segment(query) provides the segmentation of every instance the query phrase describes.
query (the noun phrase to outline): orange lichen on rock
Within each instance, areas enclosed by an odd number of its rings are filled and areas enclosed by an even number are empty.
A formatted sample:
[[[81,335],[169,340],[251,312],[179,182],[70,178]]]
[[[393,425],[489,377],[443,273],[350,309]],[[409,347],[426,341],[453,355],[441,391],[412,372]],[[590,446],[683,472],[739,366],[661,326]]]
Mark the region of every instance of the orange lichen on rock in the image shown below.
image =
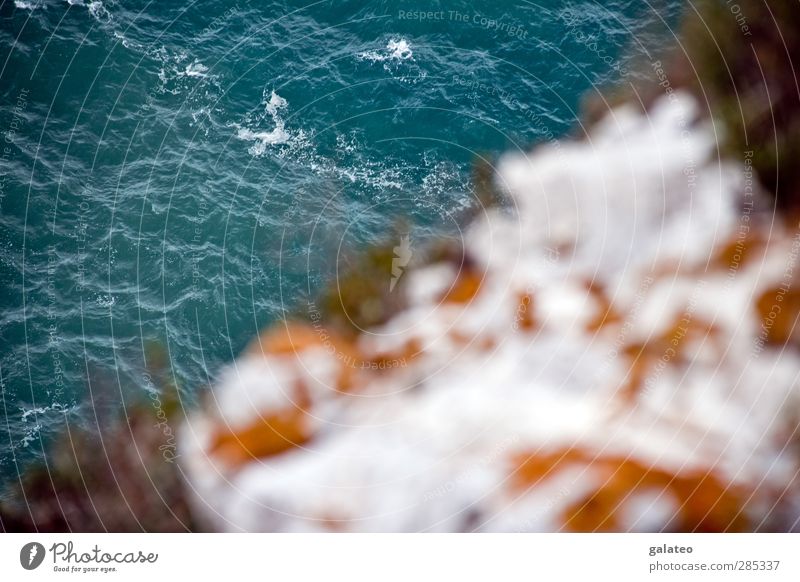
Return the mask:
[[[383,371],[390,370],[396,368],[404,368],[408,366],[418,357],[423,353],[422,344],[420,340],[416,338],[411,338],[395,351],[382,352],[375,355],[370,356],[363,367],[374,370]]]
[[[245,356],[252,355],[296,357],[305,350],[315,348],[321,348],[331,355],[340,364],[335,387],[338,391],[346,392],[350,390],[356,385],[355,376],[365,358],[351,342],[331,331],[320,326],[319,328],[296,322],[284,322],[276,325],[264,331],[254,340],[250,344],[245,352]]]
[[[591,296],[598,302],[599,309],[595,317],[590,320],[587,325],[587,331],[591,332],[595,332],[607,325],[619,323],[623,318],[614,308],[604,286],[598,280],[589,280],[584,283]]]
[[[298,323],[287,322],[283,324],[278,324],[265,330],[248,345],[244,355],[282,355],[293,354],[321,343],[321,339],[318,333],[310,326]]]
[[[498,340],[491,335],[483,333],[466,333],[457,329],[453,329],[448,332],[447,336],[453,344],[462,350],[473,348],[483,353],[488,353],[494,350],[498,345]]]
[[[766,248],[766,240],[762,237],[756,234],[750,234],[744,237],[737,236],[729,240],[719,251],[713,259],[715,265],[724,269],[737,269],[762,255]]]
[[[467,304],[476,297],[480,290],[483,282],[483,276],[471,269],[462,270],[458,277],[442,298],[442,302],[449,303]]]
[[[644,387],[645,381],[653,366],[660,356],[655,351],[651,351],[647,342],[643,344],[634,344],[626,347],[623,353],[629,360],[629,367],[622,386],[619,392],[620,396],[626,401],[632,401],[639,395]]]
[[[658,366],[667,366],[685,363],[692,358],[686,351],[693,341],[708,341],[724,352],[724,346],[720,341],[719,330],[711,323],[701,318],[684,315],[677,316],[673,324],[662,333],[646,342],[630,344],[622,351],[628,358],[630,363],[626,380],[619,393],[627,400],[635,399],[644,388],[648,375]]]
[[[518,305],[515,315],[515,329],[520,329],[526,331],[530,331],[536,329],[536,320],[534,310],[534,296],[531,292],[519,293]]]
[[[228,465],[235,468],[255,459],[264,458],[279,454],[307,443],[313,436],[307,412],[299,407],[268,415],[258,419],[242,429],[235,430],[223,429],[218,430],[212,440],[209,452],[221,459]]]
[[[762,323],[762,333],[766,342],[775,345],[784,345],[789,343],[800,344],[800,290],[785,285],[769,289],[760,295],[756,302],[756,308]]]
[[[601,484],[591,493],[565,507],[559,517],[564,530],[577,532],[615,532],[626,531],[634,526],[623,521],[626,501],[636,494],[657,492],[678,506],[669,528],[676,531],[709,532],[739,532],[748,530],[749,525],[742,512],[744,493],[737,488],[727,485],[710,470],[694,470],[675,473],[656,466],[647,466],[633,459],[614,456],[600,456],[575,448],[567,448],[548,454],[521,454],[513,459],[514,472],[513,481],[516,490],[526,490],[533,488],[562,471],[572,468],[587,469],[587,474],[597,477]]]

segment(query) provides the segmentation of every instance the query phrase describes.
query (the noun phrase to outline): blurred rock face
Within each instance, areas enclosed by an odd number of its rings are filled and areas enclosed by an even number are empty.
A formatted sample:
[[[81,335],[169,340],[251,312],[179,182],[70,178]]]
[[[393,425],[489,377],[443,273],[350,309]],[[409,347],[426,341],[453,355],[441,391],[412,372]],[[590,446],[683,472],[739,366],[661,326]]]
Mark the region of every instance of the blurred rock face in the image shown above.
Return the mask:
[[[800,244],[796,228],[761,212],[750,152],[726,159],[717,157],[713,128],[696,120],[694,99],[676,91],[656,102],[646,114],[625,106],[612,111],[582,141],[562,142],[500,160],[499,183],[511,195],[513,209],[488,209],[463,235],[463,260],[436,262],[405,272],[406,307],[383,324],[353,337],[340,337],[319,318],[281,324],[265,332],[223,376],[203,410],[189,418],[180,432],[180,451],[196,514],[213,529],[277,531],[728,531],[797,529],[800,507],[795,475],[799,469],[796,440],[800,334],[795,331],[800,302],[793,287]]]

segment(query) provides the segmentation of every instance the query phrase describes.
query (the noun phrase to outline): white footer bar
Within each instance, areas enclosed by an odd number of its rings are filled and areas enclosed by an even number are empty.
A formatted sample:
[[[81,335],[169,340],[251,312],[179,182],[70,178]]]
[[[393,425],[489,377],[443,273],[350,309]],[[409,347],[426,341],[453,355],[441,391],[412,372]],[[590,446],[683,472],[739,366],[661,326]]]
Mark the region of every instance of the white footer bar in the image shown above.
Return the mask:
[[[307,535],[249,534],[1,534],[0,539],[0,577],[4,580],[169,580],[168,576],[196,576],[198,580],[333,580],[381,582],[418,580],[503,581],[546,579],[596,579],[598,574],[616,580],[800,580],[800,562],[797,535],[787,534],[448,534]]]

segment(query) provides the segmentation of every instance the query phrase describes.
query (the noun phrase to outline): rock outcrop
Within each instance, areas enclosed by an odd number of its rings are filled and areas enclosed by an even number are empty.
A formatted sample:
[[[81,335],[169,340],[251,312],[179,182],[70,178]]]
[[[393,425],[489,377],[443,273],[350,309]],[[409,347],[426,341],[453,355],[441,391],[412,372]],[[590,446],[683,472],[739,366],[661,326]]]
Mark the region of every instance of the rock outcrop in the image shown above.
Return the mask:
[[[511,206],[485,209],[464,232],[460,260],[433,261],[408,271],[402,287],[406,304],[385,323],[349,336],[327,328],[323,317],[281,322],[265,333],[223,374],[203,409],[190,416],[180,434],[180,451],[196,514],[213,529],[280,531],[688,531],[794,530],[799,518],[797,433],[800,301],[796,292],[799,226],[773,216],[752,172],[752,152],[719,157],[714,126],[699,117],[693,96],[673,90],[643,111],[624,105],[609,112],[583,139],[547,144],[529,154],[503,156],[497,171],[498,186],[510,195]]]

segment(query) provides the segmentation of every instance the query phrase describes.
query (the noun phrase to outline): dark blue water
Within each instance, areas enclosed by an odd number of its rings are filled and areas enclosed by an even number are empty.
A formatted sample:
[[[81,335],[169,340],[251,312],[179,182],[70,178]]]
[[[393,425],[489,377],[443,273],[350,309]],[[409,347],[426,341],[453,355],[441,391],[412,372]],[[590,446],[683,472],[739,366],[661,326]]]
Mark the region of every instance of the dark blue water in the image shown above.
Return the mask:
[[[151,343],[166,349],[166,374],[189,402],[259,329],[320,291],[345,256],[384,236],[404,217],[415,239],[457,232],[456,219],[476,203],[469,176],[475,158],[558,138],[575,125],[580,97],[635,80],[637,60],[651,60],[672,37],[681,2],[670,1],[429,2],[346,1],[312,3],[263,1],[143,2],[1,1],[0,280],[3,284],[0,323],[0,475],[11,480],[66,425],[96,423],[92,408],[123,406],[154,386],[143,376]]]

